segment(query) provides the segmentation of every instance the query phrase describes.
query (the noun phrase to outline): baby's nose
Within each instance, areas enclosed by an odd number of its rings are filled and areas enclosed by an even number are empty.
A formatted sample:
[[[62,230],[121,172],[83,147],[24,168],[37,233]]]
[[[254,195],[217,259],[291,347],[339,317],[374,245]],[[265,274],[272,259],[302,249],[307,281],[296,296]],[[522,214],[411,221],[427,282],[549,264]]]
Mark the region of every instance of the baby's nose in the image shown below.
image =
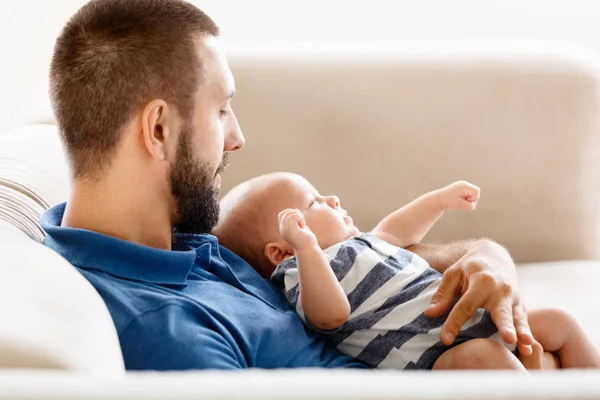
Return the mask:
[[[340,201],[338,197],[334,195],[335,196],[329,196],[328,198],[328,202],[331,208],[339,208],[340,206]]]

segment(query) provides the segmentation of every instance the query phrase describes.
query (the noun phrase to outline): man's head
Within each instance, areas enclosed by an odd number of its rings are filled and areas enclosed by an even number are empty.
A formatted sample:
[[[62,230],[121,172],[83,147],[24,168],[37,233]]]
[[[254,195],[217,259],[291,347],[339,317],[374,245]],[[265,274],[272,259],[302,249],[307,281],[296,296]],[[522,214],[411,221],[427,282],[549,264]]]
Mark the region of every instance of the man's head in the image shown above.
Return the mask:
[[[59,128],[75,181],[93,184],[119,176],[137,180],[131,186],[139,189],[138,181],[143,180],[145,190],[163,201],[168,208],[171,221],[184,231],[206,232],[217,223],[220,174],[226,164],[226,152],[242,148],[244,140],[230,105],[235,88],[233,77],[217,41],[218,28],[208,16],[191,4],[178,0],[92,0],[78,11],[69,21],[57,39],[50,71],[51,99]]]
[[[221,215],[219,223],[213,232],[222,244],[249,262],[263,277],[268,278],[276,266],[286,258],[294,255],[294,249],[282,237],[279,231],[278,214],[285,209],[298,209],[304,216],[307,225],[316,236],[319,246],[324,249],[360,233],[345,210],[341,206],[337,196],[323,196],[304,178],[296,174],[279,172],[260,176],[242,183],[230,191],[221,201]]]

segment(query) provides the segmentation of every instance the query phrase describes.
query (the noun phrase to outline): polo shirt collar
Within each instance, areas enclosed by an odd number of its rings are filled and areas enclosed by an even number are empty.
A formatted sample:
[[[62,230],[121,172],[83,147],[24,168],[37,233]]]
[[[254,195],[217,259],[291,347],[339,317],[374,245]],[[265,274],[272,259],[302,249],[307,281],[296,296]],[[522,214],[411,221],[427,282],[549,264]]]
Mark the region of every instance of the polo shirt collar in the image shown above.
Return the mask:
[[[43,243],[57,252],[72,264],[80,268],[100,271],[125,279],[165,285],[186,285],[186,280],[198,256],[195,248],[185,251],[163,250],[137,244],[92,231],[61,226],[66,204],[62,203],[51,208],[42,215],[40,222],[47,235]]]

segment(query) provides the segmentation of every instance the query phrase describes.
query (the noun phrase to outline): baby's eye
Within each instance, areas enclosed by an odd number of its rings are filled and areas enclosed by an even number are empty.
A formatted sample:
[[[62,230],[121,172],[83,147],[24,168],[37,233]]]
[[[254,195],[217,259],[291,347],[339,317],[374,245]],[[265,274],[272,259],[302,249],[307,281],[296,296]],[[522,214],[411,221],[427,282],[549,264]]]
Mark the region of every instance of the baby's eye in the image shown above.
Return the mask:
[[[313,206],[314,204],[315,202],[316,204],[316,199],[314,199],[309,202],[309,207]]]

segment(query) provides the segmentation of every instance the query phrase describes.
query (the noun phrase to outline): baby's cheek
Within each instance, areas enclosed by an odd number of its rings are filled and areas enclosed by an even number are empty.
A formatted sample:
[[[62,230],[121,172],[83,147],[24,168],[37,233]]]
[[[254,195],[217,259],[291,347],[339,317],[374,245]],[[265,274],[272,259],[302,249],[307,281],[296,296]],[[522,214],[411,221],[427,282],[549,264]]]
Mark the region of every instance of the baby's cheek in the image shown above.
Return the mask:
[[[327,231],[323,229],[323,227],[319,224],[317,224],[312,226],[311,229],[317,238],[319,242],[328,240],[327,239]]]
[[[323,248],[330,247],[332,238],[331,230],[322,224],[318,224],[311,229],[316,237],[320,247]]]
[[[328,235],[328,238],[331,246],[337,243],[342,242],[348,239],[348,232],[345,225],[344,226],[337,224],[332,226]]]

